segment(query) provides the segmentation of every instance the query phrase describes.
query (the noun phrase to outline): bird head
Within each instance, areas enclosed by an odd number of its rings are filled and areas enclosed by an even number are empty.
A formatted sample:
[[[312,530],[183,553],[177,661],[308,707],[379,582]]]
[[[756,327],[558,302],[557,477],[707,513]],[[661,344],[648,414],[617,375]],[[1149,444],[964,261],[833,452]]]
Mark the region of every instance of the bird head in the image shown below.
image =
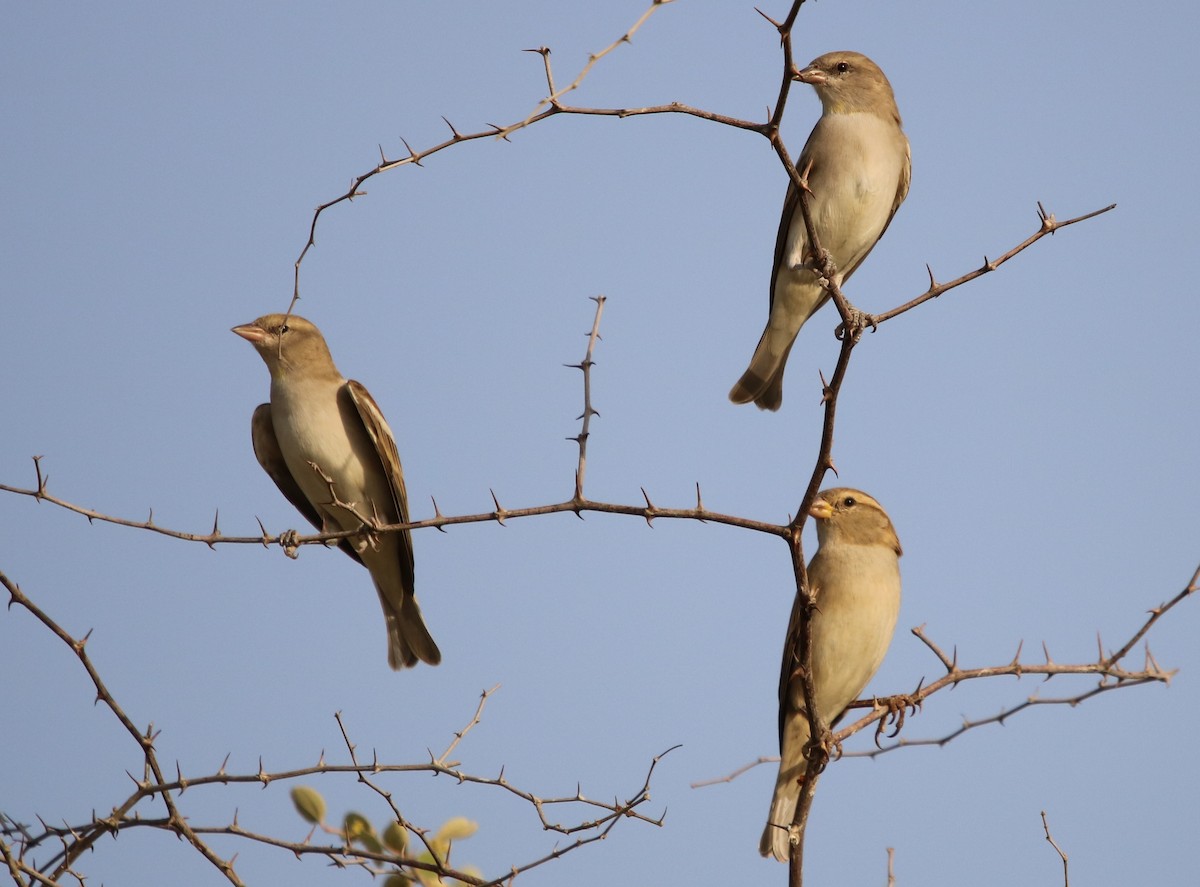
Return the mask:
[[[858,112],[893,113],[899,122],[899,116],[890,82],[879,67],[865,55],[851,51],[835,51],[820,56],[804,68],[793,73],[793,78],[814,87],[826,113],[854,113]]]
[[[333,367],[333,361],[324,339],[318,328],[306,319],[295,315],[267,314],[250,323],[234,327],[231,331],[250,342],[265,362],[273,379],[282,377],[298,365],[308,368]]]
[[[884,545],[894,550],[898,557],[902,554],[901,546],[889,517],[876,500],[862,491],[849,488],[834,488],[820,492],[809,509],[809,514],[817,520],[817,531],[819,544]]]

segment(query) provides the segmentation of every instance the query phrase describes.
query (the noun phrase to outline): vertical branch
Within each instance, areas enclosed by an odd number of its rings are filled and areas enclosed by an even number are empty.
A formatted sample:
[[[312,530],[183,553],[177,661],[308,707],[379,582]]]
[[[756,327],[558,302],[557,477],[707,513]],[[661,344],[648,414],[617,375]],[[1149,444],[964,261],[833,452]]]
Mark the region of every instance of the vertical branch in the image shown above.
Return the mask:
[[[579,503],[584,500],[583,491],[586,471],[587,447],[591,416],[600,414],[592,407],[591,392],[591,368],[595,365],[592,358],[596,342],[600,339],[599,330],[600,322],[606,297],[601,295],[590,298],[597,304],[593,325],[588,338],[588,344],[583,362],[569,366],[582,370],[583,376],[584,400],[583,412],[578,418],[582,420],[581,431],[576,437],[567,439],[576,441],[579,449],[578,463],[575,478],[574,502]]]
[[[1059,855],[1061,859],[1063,866],[1064,887],[1069,887],[1068,858],[1067,856],[1053,838],[1049,830],[1047,818],[1045,811],[1041,811],[1041,816],[1045,838]]]

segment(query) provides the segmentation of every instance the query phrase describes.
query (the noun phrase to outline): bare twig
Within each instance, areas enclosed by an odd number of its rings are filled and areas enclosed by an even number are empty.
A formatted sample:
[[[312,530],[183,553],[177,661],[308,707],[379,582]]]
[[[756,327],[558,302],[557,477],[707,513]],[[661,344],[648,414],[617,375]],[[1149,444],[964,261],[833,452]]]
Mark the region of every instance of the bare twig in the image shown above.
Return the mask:
[[[1069,887],[1068,857],[1053,838],[1049,830],[1046,812],[1042,811],[1041,816],[1045,837],[1058,854],[1062,861],[1063,869],[1064,887]]]
[[[599,332],[600,322],[606,298],[602,295],[592,297],[597,305],[592,328],[588,337],[588,343],[584,358],[581,363],[568,366],[582,370],[583,380],[584,408],[579,418],[583,423],[579,434],[573,438],[578,444],[579,454],[575,480],[574,501],[582,503],[584,499],[583,491],[587,464],[587,447],[591,416],[600,414],[592,407],[591,388],[591,370],[594,365],[593,356],[596,343],[600,339]]]
[[[37,605],[7,576],[0,572],[0,583],[9,593],[11,603],[29,612],[73,651],[92,680],[98,696],[140,747],[147,769],[132,795],[105,816],[94,816],[89,822],[56,826],[43,822],[36,831],[0,815],[0,853],[15,884],[58,885],[64,875],[84,880],[71,866],[102,837],[137,828],[165,830],[183,838],[234,884],[241,884],[231,865],[210,848],[203,836],[215,834],[228,835],[287,850],[296,855],[324,855],[339,866],[378,863],[403,866],[474,885],[497,885],[575,849],[606,838],[619,821],[630,819],[661,826],[664,814],[652,818],[638,811],[649,799],[650,780],[661,758],[673,749],[653,758],[641,786],[625,801],[596,801],[577,791],[571,796],[544,798],[510,784],[502,774],[494,778],[469,773],[446,761],[463,736],[479,723],[485,702],[496,688],[483,693],[471,721],[455,737],[440,759],[421,764],[391,764],[361,760],[340,713],[336,717],[351,764],[329,764],[321,757],[315,765],[282,771],[267,771],[260,762],[257,772],[228,773],[224,764],[213,774],[167,780],[160,768],[154,746],[155,728],[139,731],[110,692],[84,649],[86,638],[77,641]],[[351,774],[385,800],[397,824],[421,838],[435,863],[347,844],[323,845],[291,842],[245,830],[236,820],[226,825],[197,825],[185,817],[177,805],[177,797],[188,789],[246,784],[268,785],[315,774]],[[532,861],[514,866],[489,881],[446,866],[426,837],[427,831],[404,819],[390,792],[374,780],[381,774],[418,772],[449,776],[457,784],[470,783],[497,787],[534,807],[542,829],[573,837],[572,842]],[[546,814],[549,808],[574,804],[596,812],[576,823],[557,822]],[[159,798],[167,809],[164,817],[145,817],[136,808],[144,801]],[[62,848],[39,865],[32,865],[26,857],[52,841]]]

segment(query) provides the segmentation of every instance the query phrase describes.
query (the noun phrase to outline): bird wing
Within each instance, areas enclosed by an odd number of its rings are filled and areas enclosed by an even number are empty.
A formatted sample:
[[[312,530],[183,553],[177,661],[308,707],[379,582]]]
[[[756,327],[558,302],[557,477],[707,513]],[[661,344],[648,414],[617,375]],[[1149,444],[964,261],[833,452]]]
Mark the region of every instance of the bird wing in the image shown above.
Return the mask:
[[[288,501],[314,526],[322,532],[327,528],[318,511],[304,494],[288,468],[274,430],[270,403],[263,403],[256,408],[252,417],[252,445],[257,461]],[[347,540],[340,540],[338,547],[361,564],[361,558]]]
[[[771,272],[768,316],[773,309],[775,297],[776,282],[785,251],[793,215],[797,216],[799,223],[803,225],[799,204],[799,197],[800,193],[793,182],[789,181],[782,212],[774,254],[774,259]],[[806,161],[805,155],[802,153],[797,169],[803,172]],[[807,233],[804,239],[807,243]]]
[[[339,393],[349,397],[358,415],[379,459],[380,466],[392,492],[397,522],[408,523],[409,515],[406,490],[401,462],[393,434],[378,406],[364,386],[353,380],[348,380]],[[404,532],[396,534],[402,550],[401,563],[406,588],[411,592],[414,586],[413,554],[410,533]]]
[[[900,177],[897,184],[897,192],[888,219],[880,233],[880,240],[885,233],[900,206],[906,198],[909,192],[911,181],[911,146],[906,136],[900,135],[904,139],[905,155]]]
[[[792,712],[792,699],[791,686],[794,679],[800,680],[800,666],[804,658],[804,640],[801,629],[801,611],[804,603],[798,593],[794,600],[784,645],[779,688],[779,714],[778,719],[780,747],[782,751],[786,721]]]

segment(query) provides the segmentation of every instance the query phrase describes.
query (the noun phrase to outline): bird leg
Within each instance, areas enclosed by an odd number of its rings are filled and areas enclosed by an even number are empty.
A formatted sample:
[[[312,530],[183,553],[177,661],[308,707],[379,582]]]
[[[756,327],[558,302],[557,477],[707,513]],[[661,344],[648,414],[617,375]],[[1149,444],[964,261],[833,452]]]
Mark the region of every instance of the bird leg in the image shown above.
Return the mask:
[[[298,559],[299,540],[299,535],[296,530],[291,529],[286,531],[279,536],[278,541],[286,556],[292,559]]]
[[[875,332],[878,325],[877,316],[860,311],[851,305],[848,320],[839,325],[835,332],[836,338],[841,342],[848,334],[853,341],[857,341],[868,326]]]
[[[887,738],[893,738],[897,736],[903,727],[908,713],[915,714],[923,706],[923,699],[911,694],[898,694],[881,699],[877,698],[873,699],[873,704],[876,711],[883,709],[886,713],[879,719],[875,735],[875,742],[878,747],[886,729],[890,726],[894,725],[892,732],[887,734]]]
[[[842,757],[842,750],[841,743],[834,739],[832,733],[823,721],[820,721],[818,736],[811,739],[806,744],[803,751],[805,759],[816,764],[816,773],[822,773],[831,758],[836,759]]]

